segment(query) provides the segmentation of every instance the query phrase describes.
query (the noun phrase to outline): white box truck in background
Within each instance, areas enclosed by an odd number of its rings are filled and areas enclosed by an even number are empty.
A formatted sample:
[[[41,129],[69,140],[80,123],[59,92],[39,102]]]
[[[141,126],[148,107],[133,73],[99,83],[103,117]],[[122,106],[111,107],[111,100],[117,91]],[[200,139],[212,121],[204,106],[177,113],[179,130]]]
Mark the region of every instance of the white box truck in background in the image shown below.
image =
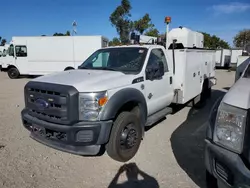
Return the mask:
[[[1,71],[3,64],[4,63],[8,52],[9,44],[5,44],[4,46],[0,46],[0,71]]]
[[[6,56],[9,45],[10,44],[5,44],[4,46],[0,46],[0,57],[5,57]]]
[[[231,59],[231,50],[229,49],[217,49],[216,52],[216,67],[221,68],[228,68],[230,67]]]
[[[9,77],[13,79],[17,78],[21,75],[43,75],[66,70],[75,69],[88,57],[95,51],[98,49],[103,48],[108,46],[108,39],[102,36],[39,36],[37,37],[13,37],[8,51],[8,56],[2,66],[2,70],[7,72]]]
[[[243,50],[241,49],[232,49],[231,52],[231,66],[236,67],[237,65],[237,60],[239,56],[242,56],[243,52]]]

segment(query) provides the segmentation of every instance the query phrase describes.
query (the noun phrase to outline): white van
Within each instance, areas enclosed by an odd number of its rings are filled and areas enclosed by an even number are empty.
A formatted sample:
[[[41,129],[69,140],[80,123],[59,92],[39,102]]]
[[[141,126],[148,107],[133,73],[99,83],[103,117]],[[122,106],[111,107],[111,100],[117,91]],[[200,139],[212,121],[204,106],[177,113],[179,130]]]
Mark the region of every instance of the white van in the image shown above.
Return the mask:
[[[51,73],[58,72],[66,70],[75,69],[89,56],[97,49],[103,48],[108,46],[108,39],[104,37],[100,36],[41,36],[37,37],[13,37],[9,47],[8,54],[3,63],[2,68],[4,71],[8,72],[8,76],[12,79],[18,78],[21,75],[43,75]]]

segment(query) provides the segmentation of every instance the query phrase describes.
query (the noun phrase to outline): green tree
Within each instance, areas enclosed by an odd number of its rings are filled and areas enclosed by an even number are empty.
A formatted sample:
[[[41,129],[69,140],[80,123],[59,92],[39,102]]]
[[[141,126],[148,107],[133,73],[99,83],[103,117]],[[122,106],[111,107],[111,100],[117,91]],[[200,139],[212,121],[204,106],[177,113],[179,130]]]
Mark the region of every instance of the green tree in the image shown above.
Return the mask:
[[[145,31],[148,29],[152,29],[154,26],[154,24],[152,24],[151,19],[148,13],[146,13],[143,17],[136,21],[134,21],[134,29],[140,33],[142,35],[144,32]]]
[[[70,36],[70,34],[71,36],[70,31],[66,31],[65,37],[66,36]]]
[[[159,37],[159,32],[156,28],[152,28],[150,29],[144,33],[146,34],[144,35],[155,37]]]
[[[237,35],[234,37],[234,41],[233,41],[235,46],[237,47],[241,47],[246,48],[244,47],[248,44],[250,44],[250,29],[246,29],[239,31]]]
[[[70,31],[66,31],[66,33],[65,34],[61,33],[57,33],[57,32],[52,35],[55,36],[70,36]]]
[[[120,40],[116,37],[112,39],[113,40],[109,42],[109,46],[113,46],[120,45],[121,44]]]
[[[62,33],[57,33],[57,32],[52,35],[54,36],[64,36],[64,34]]]
[[[2,37],[0,37],[0,42],[1,40],[0,46],[4,46],[7,42],[7,40],[6,39],[2,39]]]
[[[225,49],[229,49],[230,48],[230,44],[229,46],[228,42],[225,41],[214,35],[211,36],[210,34],[204,32],[200,32],[204,35],[204,46],[205,48],[214,49],[221,48]]]
[[[118,6],[111,15],[109,19],[113,27],[115,27],[118,34],[119,34],[121,43],[123,43],[124,44],[129,42],[129,34],[131,30],[133,25],[130,20],[129,17],[131,17],[130,11],[132,7],[131,8],[130,1],[128,0],[122,0],[121,3],[122,4]]]

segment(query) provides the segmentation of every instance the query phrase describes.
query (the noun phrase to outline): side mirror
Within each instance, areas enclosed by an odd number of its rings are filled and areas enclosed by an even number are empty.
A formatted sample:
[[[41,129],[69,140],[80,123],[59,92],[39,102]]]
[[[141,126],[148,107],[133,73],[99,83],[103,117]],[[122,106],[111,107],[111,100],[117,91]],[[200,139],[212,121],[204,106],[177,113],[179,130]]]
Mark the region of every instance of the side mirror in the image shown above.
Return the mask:
[[[160,62],[150,65],[152,66],[147,67],[146,72],[146,79],[148,80],[152,80],[150,81],[157,79],[161,79],[164,74],[164,65],[162,61],[158,61]]]

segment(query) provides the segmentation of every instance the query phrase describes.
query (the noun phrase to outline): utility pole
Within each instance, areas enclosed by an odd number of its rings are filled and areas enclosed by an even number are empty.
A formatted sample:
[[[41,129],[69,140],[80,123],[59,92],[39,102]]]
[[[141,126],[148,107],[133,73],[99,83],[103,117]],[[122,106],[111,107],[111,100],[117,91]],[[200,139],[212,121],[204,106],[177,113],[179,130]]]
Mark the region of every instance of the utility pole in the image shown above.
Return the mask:
[[[77,34],[77,22],[74,20],[72,24],[73,28],[72,34],[73,36]]]

